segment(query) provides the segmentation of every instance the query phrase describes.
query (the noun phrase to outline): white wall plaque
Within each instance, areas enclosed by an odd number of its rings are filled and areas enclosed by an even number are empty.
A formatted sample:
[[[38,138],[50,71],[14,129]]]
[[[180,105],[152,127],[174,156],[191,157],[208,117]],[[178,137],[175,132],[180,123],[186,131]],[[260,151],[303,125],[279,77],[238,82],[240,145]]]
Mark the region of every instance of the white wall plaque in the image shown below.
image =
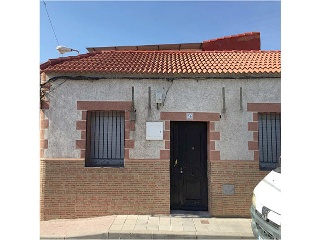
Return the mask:
[[[146,140],[163,140],[163,122],[146,122]]]

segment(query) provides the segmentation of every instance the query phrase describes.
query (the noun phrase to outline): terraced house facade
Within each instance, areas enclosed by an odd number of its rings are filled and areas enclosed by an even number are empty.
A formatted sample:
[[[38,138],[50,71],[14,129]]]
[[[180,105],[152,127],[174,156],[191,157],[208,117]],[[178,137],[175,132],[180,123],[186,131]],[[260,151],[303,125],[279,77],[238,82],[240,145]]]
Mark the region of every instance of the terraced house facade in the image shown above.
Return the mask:
[[[248,217],[253,188],[277,163],[281,148],[281,83],[281,51],[260,51],[260,33],[252,32],[197,43],[89,48],[86,54],[49,60],[41,65],[40,153],[41,175],[41,219],[92,217],[113,214],[169,214],[172,209],[207,211],[214,216],[231,217]]]

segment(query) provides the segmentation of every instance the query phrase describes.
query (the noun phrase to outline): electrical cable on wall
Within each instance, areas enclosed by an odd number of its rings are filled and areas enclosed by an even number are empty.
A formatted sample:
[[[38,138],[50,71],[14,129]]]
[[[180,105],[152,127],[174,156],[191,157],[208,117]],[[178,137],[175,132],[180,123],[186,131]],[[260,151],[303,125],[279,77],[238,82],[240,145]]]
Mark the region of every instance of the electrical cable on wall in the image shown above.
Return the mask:
[[[138,80],[145,79],[144,77],[124,76],[119,77],[113,76],[74,76],[64,75],[60,76],[52,77],[45,82],[41,84],[40,85],[40,98],[42,102],[44,100],[45,92],[50,92],[49,88],[48,90],[48,85],[57,80],[63,79],[64,80],[85,80],[94,81],[106,79],[127,79],[134,80],[132,79]],[[261,77],[259,76],[253,76],[231,77],[221,77],[212,76],[208,77],[193,77],[193,79],[197,80],[218,79],[244,79],[242,78],[251,79],[256,79]],[[190,77],[162,77],[158,76],[160,77],[150,77],[150,79],[160,79],[164,80],[171,81],[171,83],[166,92],[164,98],[163,105],[165,101],[170,88],[172,87],[173,83],[173,81],[185,79],[190,79]],[[268,78],[273,78],[271,77],[265,77]],[[60,86],[59,84],[58,87]]]
[[[166,92],[164,98],[163,103],[163,107],[169,90],[172,86],[173,84],[173,80],[169,80],[167,81],[171,81],[171,83]]]

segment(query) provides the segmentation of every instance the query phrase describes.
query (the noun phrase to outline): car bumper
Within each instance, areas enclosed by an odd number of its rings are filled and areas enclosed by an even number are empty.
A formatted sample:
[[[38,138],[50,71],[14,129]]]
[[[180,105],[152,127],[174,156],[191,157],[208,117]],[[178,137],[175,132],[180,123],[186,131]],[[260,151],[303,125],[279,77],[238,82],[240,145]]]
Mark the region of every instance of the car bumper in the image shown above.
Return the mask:
[[[252,206],[250,210],[251,215],[252,219],[251,225],[252,231],[255,237],[261,239],[281,239],[281,227],[277,228],[272,225],[268,222],[261,218],[256,212],[255,208]]]

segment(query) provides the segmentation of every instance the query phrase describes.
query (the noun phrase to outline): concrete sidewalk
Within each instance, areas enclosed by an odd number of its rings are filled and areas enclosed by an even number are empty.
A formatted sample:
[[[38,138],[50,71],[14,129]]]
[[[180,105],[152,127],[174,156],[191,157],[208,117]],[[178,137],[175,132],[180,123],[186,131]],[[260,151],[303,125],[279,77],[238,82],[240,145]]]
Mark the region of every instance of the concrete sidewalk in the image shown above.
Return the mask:
[[[178,213],[167,215],[116,215],[82,219],[40,221],[40,238],[43,239],[254,239],[251,229],[251,220],[240,218],[217,218],[205,216],[204,214],[195,214]]]

